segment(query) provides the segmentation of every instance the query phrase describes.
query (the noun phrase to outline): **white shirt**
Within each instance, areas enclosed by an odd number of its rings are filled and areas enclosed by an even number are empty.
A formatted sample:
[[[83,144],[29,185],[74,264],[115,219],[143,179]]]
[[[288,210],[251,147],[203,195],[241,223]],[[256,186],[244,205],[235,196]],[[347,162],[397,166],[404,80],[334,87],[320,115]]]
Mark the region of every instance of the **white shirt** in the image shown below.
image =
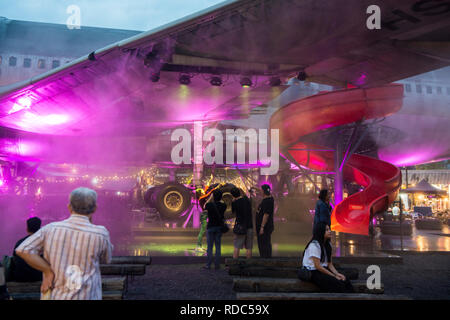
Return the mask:
[[[55,300],[102,300],[102,287],[100,269],[100,263],[110,263],[113,247],[110,241],[109,233],[105,227],[92,224],[87,216],[72,214],[69,218],[63,221],[48,224],[29,237],[17,248],[15,252],[38,254],[43,251],[44,258],[50,265],[55,275],[54,284],[50,299]]]
[[[303,266],[310,270],[316,270],[314,263],[311,257],[315,257],[319,259],[320,261],[321,255],[321,250],[319,242],[317,240],[313,240],[309,245],[306,250],[303,258],[302,265]],[[327,267],[328,263],[326,254],[325,253],[324,261],[320,263],[322,267]]]

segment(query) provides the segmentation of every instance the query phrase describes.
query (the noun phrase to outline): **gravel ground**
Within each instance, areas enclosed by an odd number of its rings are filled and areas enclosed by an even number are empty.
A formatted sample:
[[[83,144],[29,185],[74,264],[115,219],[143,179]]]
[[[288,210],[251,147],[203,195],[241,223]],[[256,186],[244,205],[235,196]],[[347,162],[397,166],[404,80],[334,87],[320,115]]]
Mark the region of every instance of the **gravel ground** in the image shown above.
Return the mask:
[[[202,264],[192,264],[188,265],[149,265],[144,276],[135,277],[130,283],[125,299],[152,300],[233,300],[237,297],[232,289],[232,278],[225,269],[216,271],[201,270]],[[403,253],[403,264],[395,265],[381,265],[381,278],[385,288],[385,294],[394,295],[404,295],[416,299],[450,299],[450,252],[444,253]],[[346,267],[357,267],[360,271],[360,279],[367,279],[366,271],[367,265],[346,265]]]

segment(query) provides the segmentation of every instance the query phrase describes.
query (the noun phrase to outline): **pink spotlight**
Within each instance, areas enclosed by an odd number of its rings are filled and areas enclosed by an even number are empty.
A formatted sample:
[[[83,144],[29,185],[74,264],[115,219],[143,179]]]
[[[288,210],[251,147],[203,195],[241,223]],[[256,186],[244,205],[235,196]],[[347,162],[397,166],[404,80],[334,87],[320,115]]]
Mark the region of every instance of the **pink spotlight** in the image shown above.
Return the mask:
[[[21,97],[18,101],[19,104],[25,108],[30,108],[32,103],[32,102],[31,98],[27,97]]]
[[[50,114],[52,115],[45,116],[43,119],[44,122],[50,125],[57,125],[65,123],[68,121],[68,117],[67,115],[55,114]]]
[[[59,125],[67,122],[68,121],[68,117],[67,115],[59,114],[52,114],[44,116],[38,115],[35,114],[30,112],[26,112],[23,118],[26,123],[34,126],[51,125]]]
[[[32,102],[31,98],[27,97],[22,97],[17,100],[17,103],[14,103],[13,107],[9,110],[8,114],[11,114],[19,111],[25,109],[29,109],[31,106]]]

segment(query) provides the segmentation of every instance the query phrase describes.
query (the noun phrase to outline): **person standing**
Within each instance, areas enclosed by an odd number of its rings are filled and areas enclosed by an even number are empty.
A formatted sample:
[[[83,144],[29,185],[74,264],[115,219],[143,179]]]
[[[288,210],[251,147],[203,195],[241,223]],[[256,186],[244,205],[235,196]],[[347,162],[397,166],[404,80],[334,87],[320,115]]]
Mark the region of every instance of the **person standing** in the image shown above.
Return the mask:
[[[316,203],[314,219],[313,226],[313,230],[319,222],[322,222],[326,224],[330,227],[331,227],[331,206],[329,203],[329,195],[328,190],[324,189],[322,190],[321,190],[318,197],[319,199]]]
[[[233,230],[234,234],[234,242],[233,240],[234,247],[233,258],[237,259],[239,256],[240,249],[246,248],[246,256],[248,260],[252,257],[253,237],[253,225],[250,199],[246,196],[241,194],[241,191],[235,187],[230,192],[234,199],[232,203],[232,212],[236,215],[235,226]]]
[[[207,264],[202,268],[209,270],[213,261],[213,246],[215,246],[215,270],[220,269],[221,247],[222,227],[224,223],[224,215],[226,208],[226,204],[222,202],[222,193],[220,190],[216,189],[205,205],[205,209],[208,211],[207,234]]]
[[[201,224],[199,233],[197,239],[197,245],[195,249],[195,252],[204,252],[204,248],[202,246],[202,240],[205,234],[207,229],[207,224],[208,212],[209,211],[205,210],[201,212],[200,221]]]
[[[48,224],[27,239],[16,249],[16,253],[32,267],[39,270],[43,273],[43,280],[41,286],[41,299],[48,296],[50,300],[102,300],[102,286],[100,270],[100,263],[110,263],[112,255],[113,246],[111,245],[109,233],[106,228],[92,223],[92,216],[97,208],[97,192],[87,188],[77,188],[70,193],[68,208],[71,216],[65,220]],[[43,251],[43,258],[38,254]]]
[[[272,258],[272,252],[271,235],[274,230],[273,216],[274,212],[274,199],[271,193],[271,189],[269,185],[265,184],[261,186],[264,196],[263,200],[259,206],[256,218],[256,225],[258,246],[261,258]]]
[[[27,231],[28,235],[22,239],[18,240],[14,247],[13,256],[13,260],[14,266],[12,269],[12,277],[14,281],[21,282],[29,282],[42,281],[42,272],[31,267],[21,258],[17,255],[15,250],[28,238],[39,230],[41,226],[41,220],[37,217],[33,217],[27,220]]]

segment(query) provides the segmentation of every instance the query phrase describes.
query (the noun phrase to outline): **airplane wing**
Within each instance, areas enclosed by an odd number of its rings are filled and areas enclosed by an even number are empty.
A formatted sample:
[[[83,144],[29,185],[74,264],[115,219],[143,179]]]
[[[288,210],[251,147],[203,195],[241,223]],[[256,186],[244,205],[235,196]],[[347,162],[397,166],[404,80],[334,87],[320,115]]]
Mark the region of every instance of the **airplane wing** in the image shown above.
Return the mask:
[[[450,2],[434,0],[271,0],[227,1],[185,18],[100,49],[63,66],[20,83],[0,88],[0,125],[25,131],[49,134],[74,135],[109,132],[114,133],[152,129],[196,121],[214,121],[245,116],[253,108],[274,98],[268,81],[272,76],[291,77],[304,70],[307,80],[341,87],[349,83],[361,87],[379,85],[450,65]],[[381,8],[381,29],[368,30],[366,23],[369,16],[365,11],[373,3]],[[253,89],[243,89],[239,82],[243,74],[253,81]],[[190,82],[189,86],[182,86],[178,83],[180,75],[187,75]],[[209,84],[218,77],[224,83],[220,87]],[[266,87],[266,94],[261,94],[261,87]]]

